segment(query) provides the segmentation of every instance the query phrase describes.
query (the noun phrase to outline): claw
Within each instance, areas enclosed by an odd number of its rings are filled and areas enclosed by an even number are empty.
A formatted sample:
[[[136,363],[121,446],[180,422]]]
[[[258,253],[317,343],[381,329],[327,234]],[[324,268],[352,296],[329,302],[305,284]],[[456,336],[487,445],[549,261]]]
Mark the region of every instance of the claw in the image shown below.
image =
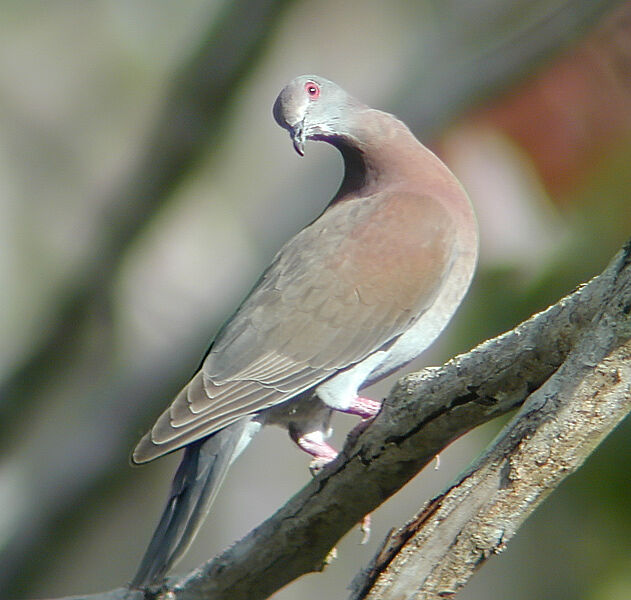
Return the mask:
[[[369,513],[363,517],[360,523],[360,530],[363,534],[360,544],[367,544],[370,538],[371,531],[372,515]]]

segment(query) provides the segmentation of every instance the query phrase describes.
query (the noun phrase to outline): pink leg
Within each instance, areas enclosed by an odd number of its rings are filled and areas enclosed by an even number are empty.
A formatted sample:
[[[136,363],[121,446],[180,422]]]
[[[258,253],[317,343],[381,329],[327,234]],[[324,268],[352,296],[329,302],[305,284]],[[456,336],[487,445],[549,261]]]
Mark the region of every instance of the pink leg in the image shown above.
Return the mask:
[[[349,436],[358,436],[369,424],[369,420],[375,417],[381,409],[382,403],[365,397],[357,396],[351,403],[347,409],[340,411],[350,414],[360,416],[362,420],[352,431]],[[360,523],[360,529],[363,535],[362,536],[361,544],[365,544],[369,541],[371,530],[371,514],[366,514]]]
[[[304,451],[314,457],[310,465],[310,469],[314,475],[324,466],[336,458],[339,452],[326,442],[321,431],[317,431],[304,434],[289,432],[295,443]]]
[[[330,445],[324,440],[321,432],[317,431],[301,435],[290,433],[293,440],[302,450],[314,457],[310,465],[311,472],[316,475],[319,470],[337,457],[339,453]],[[363,518],[360,524],[360,528],[363,534],[361,544],[367,543],[370,537],[371,525],[371,515],[367,514]]]
[[[364,419],[368,419],[372,418],[378,414],[381,408],[381,403],[365,397],[358,396],[352,400],[349,406],[345,409],[340,409],[340,412],[344,412],[350,414],[359,416]]]

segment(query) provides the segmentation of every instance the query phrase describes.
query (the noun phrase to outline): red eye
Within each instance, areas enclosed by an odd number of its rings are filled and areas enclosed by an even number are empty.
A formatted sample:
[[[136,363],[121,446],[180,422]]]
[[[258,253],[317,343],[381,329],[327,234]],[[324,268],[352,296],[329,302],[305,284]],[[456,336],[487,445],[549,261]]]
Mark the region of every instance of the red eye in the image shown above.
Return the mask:
[[[320,87],[315,83],[311,81],[310,81],[305,84],[305,89],[307,93],[310,97],[314,99],[318,97],[320,94]]]

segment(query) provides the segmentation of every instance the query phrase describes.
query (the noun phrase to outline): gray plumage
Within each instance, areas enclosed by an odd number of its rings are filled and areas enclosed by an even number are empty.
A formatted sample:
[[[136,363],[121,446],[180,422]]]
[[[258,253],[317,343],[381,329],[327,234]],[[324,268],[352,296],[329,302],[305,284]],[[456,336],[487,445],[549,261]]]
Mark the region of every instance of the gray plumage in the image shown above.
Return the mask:
[[[303,155],[305,139],[325,140],[339,149],[345,161],[345,175],[339,190],[321,216],[284,245],[243,303],[217,335],[203,365],[134,450],[133,462],[143,463],[187,445],[167,510],[133,584],[142,586],[161,576],[188,544],[211,503],[230,463],[253,432],[243,424],[279,420],[297,436],[325,426],[330,409],[347,410],[359,389],[396,370],[420,354],[441,333],[462,300],[474,272],[477,255],[477,229],[469,200],[457,180],[438,158],[418,142],[405,125],[391,115],[363,105],[332,82],[318,76],[302,76],[285,87],[274,104],[274,118],[289,131],[297,151]],[[194,514],[195,526],[180,524],[187,518],[174,516],[180,504],[182,514]],[[188,493],[193,481],[206,491]],[[201,465],[211,455],[213,467]]]
[[[131,587],[140,587],[162,578],[170,568],[187,550],[208,512],[230,466],[261,425],[252,423],[252,418],[247,417],[225,428],[203,441],[198,441],[186,447],[182,460],[174,477],[168,501],[155,532],[134,578],[131,583]]]

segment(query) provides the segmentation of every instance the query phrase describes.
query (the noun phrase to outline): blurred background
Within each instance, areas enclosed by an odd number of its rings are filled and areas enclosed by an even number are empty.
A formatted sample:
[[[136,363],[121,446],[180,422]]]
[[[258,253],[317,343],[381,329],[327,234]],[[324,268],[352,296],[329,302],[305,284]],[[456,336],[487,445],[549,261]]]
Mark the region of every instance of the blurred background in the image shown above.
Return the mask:
[[[218,326],[234,309],[281,244],[322,211],[341,180],[341,159],[329,145],[308,143],[304,160],[295,155],[287,135],[272,121],[271,106],[280,88],[297,74],[314,72],[332,79],[365,102],[398,115],[446,161],[470,191],[481,228],[481,262],[473,288],[448,333],[415,366],[437,364],[509,328],[601,271],[631,231],[631,2],[592,0],[470,0],[378,1],[150,0],[0,1],[0,8],[0,570],[0,598],[52,597],[101,591],[122,585],[131,578],[160,514],[178,457],[172,456],[138,469],[127,463],[131,448],[193,372]],[[628,462],[631,427],[627,422],[536,512],[502,554],[483,568],[458,598],[626,600],[631,597],[631,482]],[[177,571],[184,572],[220,551],[262,521],[309,480],[308,461],[281,430],[264,430],[234,466],[201,535]],[[487,445],[501,423],[492,423],[455,442],[441,457],[440,470],[429,468],[374,514],[372,542],[360,547],[361,533],[352,530],[338,545],[338,559],[322,574],[306,576],[275,595],[278,600],[343,598],[354,573],[368,562],[389,528],[401,525]],[[335,423],[338,447],[355,420],[340,416]],[[385,396],[392,380],[373,390],[372,397]]]

